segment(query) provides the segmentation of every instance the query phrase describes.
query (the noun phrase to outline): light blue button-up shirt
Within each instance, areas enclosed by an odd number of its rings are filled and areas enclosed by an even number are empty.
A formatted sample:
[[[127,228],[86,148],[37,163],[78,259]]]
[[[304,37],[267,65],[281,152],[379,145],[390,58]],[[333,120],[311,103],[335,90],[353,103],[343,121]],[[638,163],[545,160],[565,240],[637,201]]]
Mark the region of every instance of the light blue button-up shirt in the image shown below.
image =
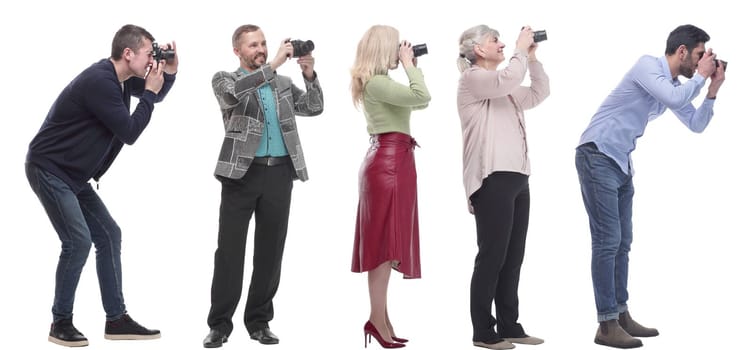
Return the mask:
[[[625,174],[633,175],[631,152],[636,148],[636,139],[642,136],[648,122],[663,114],[668,107],[690,130],[700,133],[704,130],[712,118],[714,100],[704,99],[699,108],[695,109],[691,102],[701,92],[706,80],[702,75],[697,74],[683,84],[677,79],[672,78],[666,57],[646,56],[640,58],[619,84],[607,97],[592,118],[590,124],[581,136],[580,145],[590,142],[594,142],[600,151],[615,160]]]

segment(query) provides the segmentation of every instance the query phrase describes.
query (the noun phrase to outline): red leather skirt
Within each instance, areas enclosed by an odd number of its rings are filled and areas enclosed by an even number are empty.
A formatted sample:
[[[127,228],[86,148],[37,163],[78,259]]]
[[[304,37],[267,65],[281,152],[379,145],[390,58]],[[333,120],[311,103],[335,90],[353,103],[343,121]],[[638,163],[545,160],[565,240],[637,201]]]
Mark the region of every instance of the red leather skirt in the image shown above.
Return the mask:
[[[359,199],[351,270],[356,273],[372,270],[387,261],[392,261],[392,267],[403,274],[404,278],[421,278],[416,173],[413,151],[416,144],[415,140],[407,134],[392,132],[372,136],[372,144],[359,171]]]

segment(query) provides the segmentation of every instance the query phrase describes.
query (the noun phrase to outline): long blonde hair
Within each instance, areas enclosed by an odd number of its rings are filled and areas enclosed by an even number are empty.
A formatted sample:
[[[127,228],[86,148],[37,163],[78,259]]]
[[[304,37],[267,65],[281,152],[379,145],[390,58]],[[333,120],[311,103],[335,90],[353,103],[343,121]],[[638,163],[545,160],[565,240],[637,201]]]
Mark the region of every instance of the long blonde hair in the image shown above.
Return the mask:
[[[364,88],[366,84],[373,76],[387,73],[394,58],[394,54],[398,50],[399,42],[399,33],[397,29],[393,27],[384,25],[374,25],[366,31],[358,45],[354,64],[351,69],[351,91],[353,103],[357,109],[363,102],[363,98]]]

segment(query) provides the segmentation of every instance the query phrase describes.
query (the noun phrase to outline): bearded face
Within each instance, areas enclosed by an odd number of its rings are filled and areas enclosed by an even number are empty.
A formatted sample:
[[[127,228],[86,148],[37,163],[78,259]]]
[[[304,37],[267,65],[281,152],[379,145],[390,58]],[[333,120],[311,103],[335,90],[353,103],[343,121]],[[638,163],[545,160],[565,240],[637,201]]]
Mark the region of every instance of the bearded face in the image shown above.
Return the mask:
[[[679,69],[679,73],[683,76],[689,79],[691,79],[692,78],[697,67],[697,63],[693,62],[692,55],[686,55],[684,59],[681,62]]]
[[[246,69],[250,71],[255,70],[259,68],[266,63],[268,51],[264,33],[260,30],[252,32],[247,32],[241,35],[238,42],[238,46],[234,48],[235,54],[239,57],[241,65]]]
[[[705,53],[705,47],[704,43],[700,43],[690,52],[684,48],[683,55],[679,69],[679,73],[686,78],[691,79],[698,66],[699,61]]]

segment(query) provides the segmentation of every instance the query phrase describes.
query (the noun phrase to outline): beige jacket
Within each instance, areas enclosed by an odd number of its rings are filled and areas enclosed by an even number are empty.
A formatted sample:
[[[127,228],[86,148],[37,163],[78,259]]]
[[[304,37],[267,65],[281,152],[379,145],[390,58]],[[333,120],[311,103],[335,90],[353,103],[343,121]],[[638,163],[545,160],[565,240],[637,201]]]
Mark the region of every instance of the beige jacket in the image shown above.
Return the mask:
[[[532,108],[542,102],[549,94],[549,80],[540,62],[536,61],[528,62],[527,53],[518,51],[510,58],[508,66],[501,70],[490,71],[475,65],[461,73],[458,87],[457,104],[463,135],[463,177],[468,203],[471,195],[480,188],[483,180],[492,173],[498,171],[507,171],[530,175],[530,167],[527,149],[524,110]],[[529,68],[531,86],[520,86]]]

